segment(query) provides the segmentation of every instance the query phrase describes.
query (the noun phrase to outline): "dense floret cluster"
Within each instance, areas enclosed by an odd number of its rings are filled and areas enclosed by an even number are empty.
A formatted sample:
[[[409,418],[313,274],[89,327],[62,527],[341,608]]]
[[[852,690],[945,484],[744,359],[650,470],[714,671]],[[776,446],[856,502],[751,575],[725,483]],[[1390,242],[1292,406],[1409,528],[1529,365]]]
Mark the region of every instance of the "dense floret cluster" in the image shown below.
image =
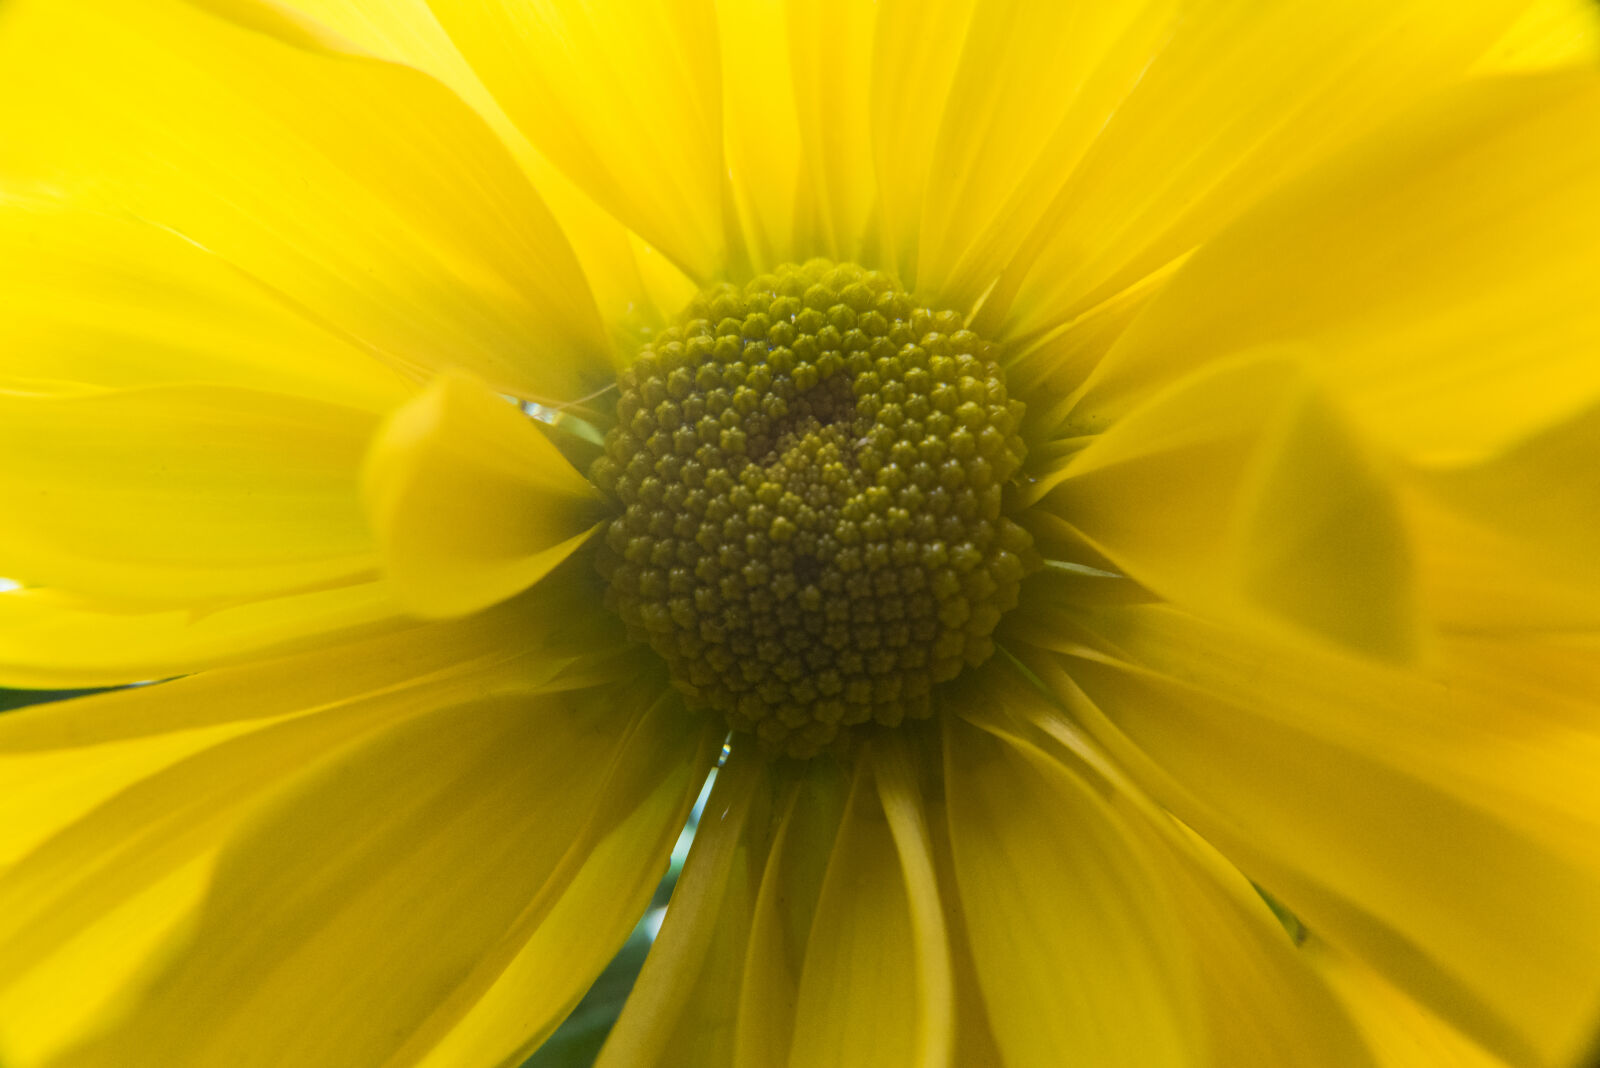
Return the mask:
[[[933,687],[992,654],[991,632],[1016,601],[1020,580],[1038,564],[1028,533],[1002,515],[1003,484],[1015,474],[1026,451],[1017,433],[1023,405],[1009,398],[994,346],[965,328],[958,314],[919,307],[886,276],[853,266],[816,261],[705,292],[619,376],[618,423],[591,475],[621,506],[598,554],[612,608],[668,662],[677,685],[692,701],[721,712],[735,730],[754,731],[773,752],[810,757],[867,722],[889,725],[932,714]]]

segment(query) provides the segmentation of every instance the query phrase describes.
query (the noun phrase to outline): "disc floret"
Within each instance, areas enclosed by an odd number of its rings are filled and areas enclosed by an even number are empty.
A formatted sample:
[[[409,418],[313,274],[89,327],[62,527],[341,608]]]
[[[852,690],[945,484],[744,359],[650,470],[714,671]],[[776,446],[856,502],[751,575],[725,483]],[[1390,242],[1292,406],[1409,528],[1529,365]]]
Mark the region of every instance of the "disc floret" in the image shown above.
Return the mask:
[[[721,713],[734,730],[755,732],[770,750],[804,758],[848,739],[867,723],[891,726],[933,714],[936,685],[991,656],[993,628],[1016,602],[1020,580],[1038,564],[1028,533],[1003,515],[1004,489],[1026,454],[1017,432],[1024,407],[1008,395],[996,347],[965,327],[959,314],[919,306],[886,275],[853,266],[814,261],[705,291],[618,376],[617,423],[591,476],[621,507],[607,529],[598,560],[611,608],[667,661],[675,684],[691,701]]]

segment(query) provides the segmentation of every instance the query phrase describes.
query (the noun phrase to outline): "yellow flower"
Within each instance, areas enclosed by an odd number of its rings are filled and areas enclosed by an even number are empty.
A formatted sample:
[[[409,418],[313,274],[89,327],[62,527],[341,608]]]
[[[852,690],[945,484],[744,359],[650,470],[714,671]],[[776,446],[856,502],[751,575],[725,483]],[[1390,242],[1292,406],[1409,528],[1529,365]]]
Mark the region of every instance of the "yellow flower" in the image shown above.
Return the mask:
[[[707,773],[726,755],[660,937],[602,1058],[603,1065],[1571,1065],[1600,1017],[1600,319],[1600,93],[1589,4],[1416,0],[1297,3],[927,0],[3,0],[0,4],[0,575],[0,683],[53,688],[164,681],[0,717],[0,1062],[18,1066],[516,1066],[568,1013],[640,915]]]

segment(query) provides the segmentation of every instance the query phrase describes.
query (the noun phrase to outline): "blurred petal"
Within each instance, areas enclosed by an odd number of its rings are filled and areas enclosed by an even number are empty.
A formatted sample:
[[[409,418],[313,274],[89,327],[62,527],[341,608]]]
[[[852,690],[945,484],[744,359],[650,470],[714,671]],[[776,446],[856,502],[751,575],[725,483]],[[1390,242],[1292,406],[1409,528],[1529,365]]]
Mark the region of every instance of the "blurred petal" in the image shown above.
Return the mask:
[[[375,56],[413,66],[444,82],[486,121],[513,155],[548,206],[558,226],[570,242],[604,319],[614,330],[631,320],[676,310],[681,301],[661,309],[649,309],[652,298],[643,278],[629,231],[580,191],[528,142],[486,88],[445,31],[426,0],[280,0]]]
[[[15,712],[0,719],[0,763],[6,783],[0,855],[0,1032],[11,1063],[29,1063],[81,1033],[86,1021],[126,984],[168,925],[194,904],[219,845],[269,795],[319,756],[428,707],[473,699],[489,689],[524,689],[543,684],[570,659],[544,649],[525,609],[507,609],[469,622],[433,625],[297,657]],[[509,651],[495,644],[504,627],[520,623],[528,643]]]
[[[5,7],[0,45],[0,93],[31,103],[0,115],[0,170],[13,190],[149,220],[216,254],[320,323],[412,373],[454,365],[468,367],[503,389],[551,399],[580,397],[609,377],[604,335],[579,269],[563,237],[509,155],[476,115],[444,87],[418,73],[362,57],[256,0],[220,0],[203,6],[159,0],[133,8],[108,0],[86,0],[67,9],[49,0],[20,0]]]
[[[112,215],[74,210],[57,200],[0,196],[0,308],[8,333],[3,385],[28,392],[75,393],[89,390],[194,383],[246,387],[381,412],[402,400],[408,389],[403,378],[359,347],[322,328],[218,256],[160,226]]]
[[[1594,713],[1596,651],[1593,641],[1443,644],[1440,663],[1424,675],[1264,640],[1162,607],[1063,608],[1063,623],[1077,618],[1100,649],[1040,633],[1029,637],[1067,656],[1024,658],[1152,796],[1193,826],[1331,942],[1360,953],[1402,987],[1514,1062],[1561,1063],[1579,1042],[1600,991],[1600,803],[1592,770],[1600,756]]]
[[[226,386],[172,385],[61,396],[27,396],[0,392],[0,493],[11,511],[0,529],[0,557],[13,579],[99,597],[178,603],[287,594],[369,573],[377,562],[360,509],[358,480],[362,451],[377,422],[373,413],[303,398]]]
[[[1593,404],[1600,395],[1600,284],[1600,112],[1600,77],[1584,72],[1477,82],[1441,98],[1260,204],[1188,261],[1105,358],[1085,389],[1073,421],[1090,427],[1128,410],[1151,390],[1215,359],[1267,344],[1314,348],[1322,375],[1363,430],[1408,455],[1430,460],[1476,459]]]
[[[945,776],[955,871],[972,951],[994,1033],[1009,1068],[1053,1067],[1067,1061],[1108,1067],[1186,1065],[1193,1061],[1194,1008],[1182,981],[1192,966],[1170,918],[1171,904],[1123,819],[1083,780],[1035,762],[1005,743],[951,717],[944,728]]]
[[[1122,875],[1135,880],[1125,891],[1126,907],[1150,912],[1150,922],[1170,926],[1159,949],[1174,1001],[1167,1011],[1195,1012],[1169,1020],[1170,1025],[1190,1031],[1181,1063],[1322,1065],[1331,1068],[1371,1064],[1354,1026],[1319,977],[1301,959],[1282,926],[1247,880],[1207,844],[1156,807],[1073,725],[1049,714],[1050,698],[1019,673],[998,665],[966,685],[964,716],[995,738],[953,730],[964,746],[987,747],[1029,771],[1021,777],[1060,790],[1068,783],[1104,796],[1104,815],[1125,839],[1122,849],[1131,862]],[[1111,1046],[1113,1061],[1084,1057],[1090,1063],[1143,1063],[1131,1038],[1110,1029],[1099,1041]],[[1011,817],[1025,828],[1039,825],[1040,817],[1019,812]],[[1045,729],[1036,744],[1022,737],[1029,724]],[[1020,929],[1033,931],[1031,913],[1001,913],[1022,917]],[[1084,1025],[1093,1028],[1095,1008],[1086,1007]],[[1067,822],[1075,809],[1061,810],[1059,800],[1054,809]],[[969,919],[981,903],[967,902]],[[980,960],[986,951],[981,943],[973,943]],[[1033,997],[1055,997],[1047,988]]]
[[[602,803],[567,849],[559,865],[520,916],[516,926],[477,966],[474,979],[489,986],[464,985],[453,1002],[417,1033],[395,1063],[410,1063],[408,1053],[421,1054],[421,1068],[452,1068],[464,1064],[519,1063],[556,1029],[625,939],[656,888],[688,812],[721,748],[722,724],[696,712],[686,713],[670,698],[639,724],[609,769]],[[452,1014],[463,1008],[467,1015],[451,1024]],[[605,699],[591,689],[587,700]],[[433,1023],[450,1029],[436,1035]]]
[[[1535,0],[1483,60],[1480,69],[1487,72],[1542,69],[1559,66],[1593,64],[1600,59],[1600,8],[1588,0]]]
[[[1600,480],[1594,476],[1594,463],[1600,456],[1600,407],[1591,407],[1572,419],[1546,429],[1477,464],[1416,470],[1411,511],[1423,581],[1443,624],[1459,629],[1480,632],[1523,630],[1600,629],[1600,557],[1594,552],[1595,532],[1600,530]]]
[[[1302,950],[1337,992],[1358,1023],[1380,1068],[1415,1068],[1418,1064],[1445,1068],[1506,1068],[1506,1062],[1472,1041],[1428,1011],[1357,960],[1313,939]]]
[[[1112,78],[1106,86],[1117,94],[1086,93],[1083,113],[1069,109],[1062,122],[1094,137],[1080,161],[1046,151],[1010,199],[987,262],[1005,274],[987,301],[982,321],[1023,334],[1049,328],[1091,308],[1210,238],[1275,186],[1429,94],[1458,81],[1522,15],[1527,0],[1494,0],[1466,5],[1435,0],[1352,0],[1340,4],[1271,6],[1223,1],[1184,5],[1171,34],[1132,33],[1132,55],[1111,47],[1105,61],[1108,73],[1121,69],[1133,78]]]
[[[199,607],[164,603],[132,604],[94,600],[52,589],[25,588],[0,592],[0,684],[15,687],[56,688],[122,684],[167,678],[256,656],[280,654],[338,638],[394,626],[402,613],[388,583],[369,580],[307,592]]]
[[[511,596],[537,582],[584,542],[598,518],[598,494],[519,408],[463,376],[443,375],[391,417],[375,440],[366,465],[364,488],[368,512],[382,551],[384,565],[406,607],[419,615],[435,617],[465,615]]]
[[[77,1065],[382,1064],[413,1036],[460,1018],[488,980],[486,964],[507,957],[540,927],[525,914],[564,870],[563,857],[574,839],[597,845],[603,834],[585,830],[600,812],[626,818],[610,803],[612,790],[641,790],[650,781],[631,774],[619,783],[594,773],[645,740],[661,740],[642,726],[656,715],[684,716],[635,682],[607,699],[590,691],[495,697],[427,710],[314,766],[275,799],[225,848],[191,936],[122,1019],[64,1063]],[[643,864],[617,898],[647,896],[677,828],[657,832],[658,864]],[[651,750],[650,762],[663,777],[692,763],[694,730],[678,734],[692,743]],[[678,775],[679,800],[654,816],[664,825],[681,819],[699,783]],[[626,916],[617,930],[584,933],[620,942],[632,919]],[[521,1038],[535,1028],[524,1018],[514,1024]],[[608,945],[595,953],[594,972],[604,961]],[[575,977],[574,1002],[587,979]]]
[[[1393,491],[1300,360],[1265,354],[1206,367],[1154,397],[1097,437],[1039,486],[1049,511],[1074,526],[1133,579],[1193,609],[1258,626],[1278,625],[1372,655],[1402,659],[1416,651],[1419,624],[1411,584],[1410,551]]]
[[[700,281],[717,276],[726,264],[720,86],[715,17],[710,0],[603,0],[597,3],[558,0],[538,5],[460,0],[429,0],[434,13],[483,82],[530,141],[597,202]]]

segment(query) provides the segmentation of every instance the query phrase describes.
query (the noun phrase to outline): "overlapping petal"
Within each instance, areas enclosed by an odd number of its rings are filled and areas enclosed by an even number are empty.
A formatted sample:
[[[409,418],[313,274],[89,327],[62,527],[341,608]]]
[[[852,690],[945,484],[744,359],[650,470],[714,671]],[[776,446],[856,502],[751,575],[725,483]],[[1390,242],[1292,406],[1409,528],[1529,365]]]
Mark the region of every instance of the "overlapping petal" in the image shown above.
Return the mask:
[[[408,386],[402,376],[347,339],[306,319],[298,310],[228,262],[173,230],[111,210],[80,210],[61,198],[0,195],[0,313],[7,323],[8,338],[0,388],[27,393],[61,394],[183,384],[206,384],[261,390],[369,411],[385,411],[405,397]]]
[[[522,411],[473,380],[447,373],[393,414],[375,438],[365,468],[364,497],[386,570],[408,610],[426,617],[458,616],[479,610],[524,590],[555,568],[584,541],[599,520],[599,495]]]
[[[1380,465],[1367,453],[1300,359],[1271,353],[1206,366],[1151,398],[1071,457],[1036,487],[1051,515],[1076,528],[1121,569],[1159,594],[1202,611],[1250,626],[1276,625],[1382,657],[1405,659],[1418,649],[1420,623],[1412,581],[1412,558],[1395,492]]]
[[[604,961],[606,942],[619,941],[633,921],[626,904],[646,897],[699,783],[692,772],[712,755],[700,723],[660,700],[652,680],[627,682],[603,694],[584,689],[480,698],[426,708],[396,720],[362,744],[337,749],[279,790],[223,847],[183,952],[157,974],[111,1031],[64,1060],[67,1064],[280,1064],[409,1063],[462,1017],[518,949],[558,925],[563,945],[599,941],[588,965],[568,973],[567,996],[547,999],[542,1010],[552,1025]],[[594,908],[565,904],[574,879],[605,874],[628,879],[600,904],[610,926],[596,930]],[[649,832],[598,874],[584,870],[595,848],[631,821]],[[516,1048],[540,1030],[538,1019],[498,1017],[496,1040]],[[594,772],[615,760],[627,768],[615,780]],[[207,1027],[194,1028],[192,1014],[202,1005]]]
[[[985,278],[1002,277],[988,298],[981,322],[1025,334],[1053,326],[1102,302],[1207,240],[1281,182],[1430,94],[1460,81],[1522,17],[1527,0],[1499,0],[1467,6],[1432,0],[1363,0],[1319,7],[1210,2],[1181,6],[1168,34],[1128,37],[1141,63],[1110,47],[1103,61],[1134,76],[1099,124],[1081,125],[1093,142],[1077,165],[1063,170],[1047,152],[1036,170],[1021,177],[981,261],[967,268],[963,291],[981,296]],[[1069,111],[1067,122],[1084,123]]]
[[[1600,151],[1592,134],[1600,121],[1600,77],[1584,71],[1491,80],[1469,85],[1440,98],[1259,205],[1196,253],[1114,347],[1081,393],[1072,424],[1100,428],[1153,390],[1204,363],[1265,344],[1313,346],[1325,379],[1363,431],[1404,454],[1436,461],[1479,460],[1556,421],[1573,416],[1600,397],[1600,364],[1591,357],[1600,339],[1600,211]]]
[[[714,278],[727,263],[721,121],[721,91],[715,19],[710,0],[579,3],[562,0],[537,6],[496,0],[483,4],[454,0],[430,0],[433,12],[479,77],[536,148],[563,169],[576,185],[697,279]]]
[[[969,682],[965,709],[946,723],[944,750],[953,864],[974,961],[997,1042],[1007,1065],[1056,1064],[1069,1055],[1094,1064],[1298,1064],[1353,1065],[1369,1063],[1355,1030],[1324,985],[1298,960],[1290,938],[1237,870],[1155,806],[1077,728],[1042,714],[1051,700],[1029,680],[1008,665],[996,665]]]
[[[429,708],[478,699],[485,693],[534,689],[608,649],[603,633],[584,626],[578,647],[553,647],[551,612],[575,619],[568,592],[551,586],[536,609],[525,601],[465,622],[417,627],[322,650],[6,715],[0,723],[0,759],[8,782],[0,893],[6,904],[0,931],[0,1001],[4,1006],[0,1040],[7,1057],[26,1064],[69,1041],[135,979],[144,954],[198,901],[217,849],[265,799],[315,759]],[[529,641],[513,649],[497,642],[506,626],[519,626]]]
[[[327,585],[372,571],[376,561],[359,505],[356,481],[367,439],[377,427],[373,413],[302,398],[232,387],[173,385],[49,397],[0,394],[0,448],[9,458],[0,473],[0,491],[13,511],[0,529],[0,555],[16,580],[106,597],[169,603],[256,597]]]
[[[131,8],[108,1],[62,6],[30,2],[7,4],[0,36],[0,93],[27,106],[8,107],[0,120],[0,173],[11,190],[149,220],[214,253],[327,328],[412,373],[452,366],[468,367],[502,388],[558,401],[582,396],[607,378],[606,338],[571,250],[515,163],[484,123],[448,89],[414,71],[360,57],[274,7],[248,0],[196,5],[170,0]]]
[[[1593,768],[1600,752],[1594,717],[1593,643],[1585,639],[1447,644],[1431,669],[1405,671],[1261,639],[1160,606],[1059,608],[1053,620],[1027,637],[1061,656],[1026,658],[1102,745],[1135,772],[1142,785],[1331,941],[1359,952],[1410,992],[1514,1063],[1565,1063],[1586,1033],[1600,988],[1600,873]]]

